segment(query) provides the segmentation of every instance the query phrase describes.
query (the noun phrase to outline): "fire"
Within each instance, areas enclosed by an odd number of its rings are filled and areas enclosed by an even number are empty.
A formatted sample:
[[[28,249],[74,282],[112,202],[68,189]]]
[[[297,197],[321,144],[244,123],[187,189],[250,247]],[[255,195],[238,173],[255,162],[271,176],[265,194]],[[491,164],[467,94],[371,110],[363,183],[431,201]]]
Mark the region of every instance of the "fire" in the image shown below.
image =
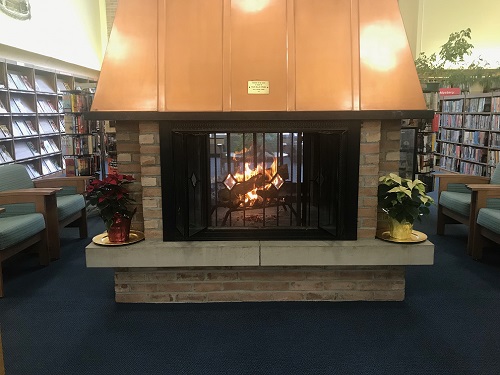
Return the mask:
[[[235,179],[239,182],[247,181],[253,177],[259,175],[264,175],[266,181],[270,181],[276,173],[278,168],[277,159],[278,158],[274,157],[273,162],[269,168],[264,169],[262,164],[258,164],[254,169],[250,168],[250,163],[245,161],[244,168],[244,172],[235,172],[233,175]]]
[[[245,161],[243,171],[238,171],[232,174],[234,178],[239,184],[243,183],[247,183],[254,179],[254,183],[248,185],[248,191],[247,191],[240,195],[240,207],[252,207],[258,202],[262,203],[263,199],[261,195],[257,192],[268,191],[272,186],[271,181],[278,171],[278,162],[277,157],[274,157],[271,165],[268,169],[261,163],[251,169],[251,163]],[[234,158],[235,162],[238,162],[236,155]],[[239,155],[244,152],[236,154]]]

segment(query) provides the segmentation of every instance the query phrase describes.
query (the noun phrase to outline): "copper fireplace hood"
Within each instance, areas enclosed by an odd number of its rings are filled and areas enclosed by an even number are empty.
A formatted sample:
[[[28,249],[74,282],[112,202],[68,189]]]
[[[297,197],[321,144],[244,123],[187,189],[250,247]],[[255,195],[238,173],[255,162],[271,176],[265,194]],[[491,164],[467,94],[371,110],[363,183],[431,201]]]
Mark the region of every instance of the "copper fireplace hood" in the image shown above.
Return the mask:
[[[120,0],[90,115],[94,119],[134,120],[167,119],[189,113],[202,112],[206,114],[267,113],[293,114],[304,113],[336,113],[338,118],[377,119],[415,117],[429,117],[396,0],[150,0],[146,1]]]

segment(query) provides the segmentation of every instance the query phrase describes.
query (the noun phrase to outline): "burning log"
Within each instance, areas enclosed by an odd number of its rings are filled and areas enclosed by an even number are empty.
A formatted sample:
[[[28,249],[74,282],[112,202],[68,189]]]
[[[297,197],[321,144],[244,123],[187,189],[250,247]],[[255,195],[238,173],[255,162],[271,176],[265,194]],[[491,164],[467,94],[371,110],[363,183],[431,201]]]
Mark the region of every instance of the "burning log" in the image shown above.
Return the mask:
[[[276,172],[279,173],[283,180],[289,179],[288,166],[285,164],[273,169],[273,167],[265,169],[264,173],[259,173],[251,177],[245,181],[237,182],[230,190],[226,187],[218,192],[219,205],[233,209],[237,209],[239,207],[258,207],[263,205],[270,200],[278,200],[278,192],[270,183]]]

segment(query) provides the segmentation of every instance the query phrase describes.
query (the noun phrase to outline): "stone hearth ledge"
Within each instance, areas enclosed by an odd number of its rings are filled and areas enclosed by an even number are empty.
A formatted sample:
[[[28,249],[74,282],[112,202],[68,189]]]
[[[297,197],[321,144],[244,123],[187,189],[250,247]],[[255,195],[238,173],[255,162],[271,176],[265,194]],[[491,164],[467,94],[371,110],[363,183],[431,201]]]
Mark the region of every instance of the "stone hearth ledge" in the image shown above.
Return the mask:
[[[377,266],[432,265],[434,261],[434,245],[429,241],[415,244],[393,243],[375,239],[352,241],[207,241],[185,242],[165,242],[158,240],[146,240],[135,244],[122,246],[103,246],[92,243],[86,247],[86,265],[91,268],[162,267],[201,267],[302,266]]]

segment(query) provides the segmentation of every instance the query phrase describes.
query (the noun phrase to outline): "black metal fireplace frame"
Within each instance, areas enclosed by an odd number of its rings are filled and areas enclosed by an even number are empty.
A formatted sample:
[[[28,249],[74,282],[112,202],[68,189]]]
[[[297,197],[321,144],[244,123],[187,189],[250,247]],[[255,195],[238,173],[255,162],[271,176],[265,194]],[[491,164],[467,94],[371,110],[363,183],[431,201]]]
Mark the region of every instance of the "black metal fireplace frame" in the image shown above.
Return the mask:
[[[208,121],[202,119],[196,120],[160,121],[160,152],[162,176],[163,241],[202,240],[230,240],[257,239],[262,240],[309,239],[356,240],[357,230],[357,224],[359,169],[359,156],[361,121],[357,120],[340,121],[334,120],[257,120],[239,119]],[[234,132],[274,132],[278,131],[296,132],[344,131],[347,136],[346,143],[349,156],[346,162],[345,184],[349,190],[348,199],[341,202],[343,212],[343,218],[338,236],[334,236],[319,229],[311,230],[282,229],[278,230],[274,229],[260,228],[257,232],[253,229],[243,228],[238,229],[234,228],[210,230],[204,230],[202,234],[187,237],[185,233],[179,233],[176,224],[176,215],[175,186],[172,180],[172,174],[174,170],[174,132],[212,132],[229,131]]]

